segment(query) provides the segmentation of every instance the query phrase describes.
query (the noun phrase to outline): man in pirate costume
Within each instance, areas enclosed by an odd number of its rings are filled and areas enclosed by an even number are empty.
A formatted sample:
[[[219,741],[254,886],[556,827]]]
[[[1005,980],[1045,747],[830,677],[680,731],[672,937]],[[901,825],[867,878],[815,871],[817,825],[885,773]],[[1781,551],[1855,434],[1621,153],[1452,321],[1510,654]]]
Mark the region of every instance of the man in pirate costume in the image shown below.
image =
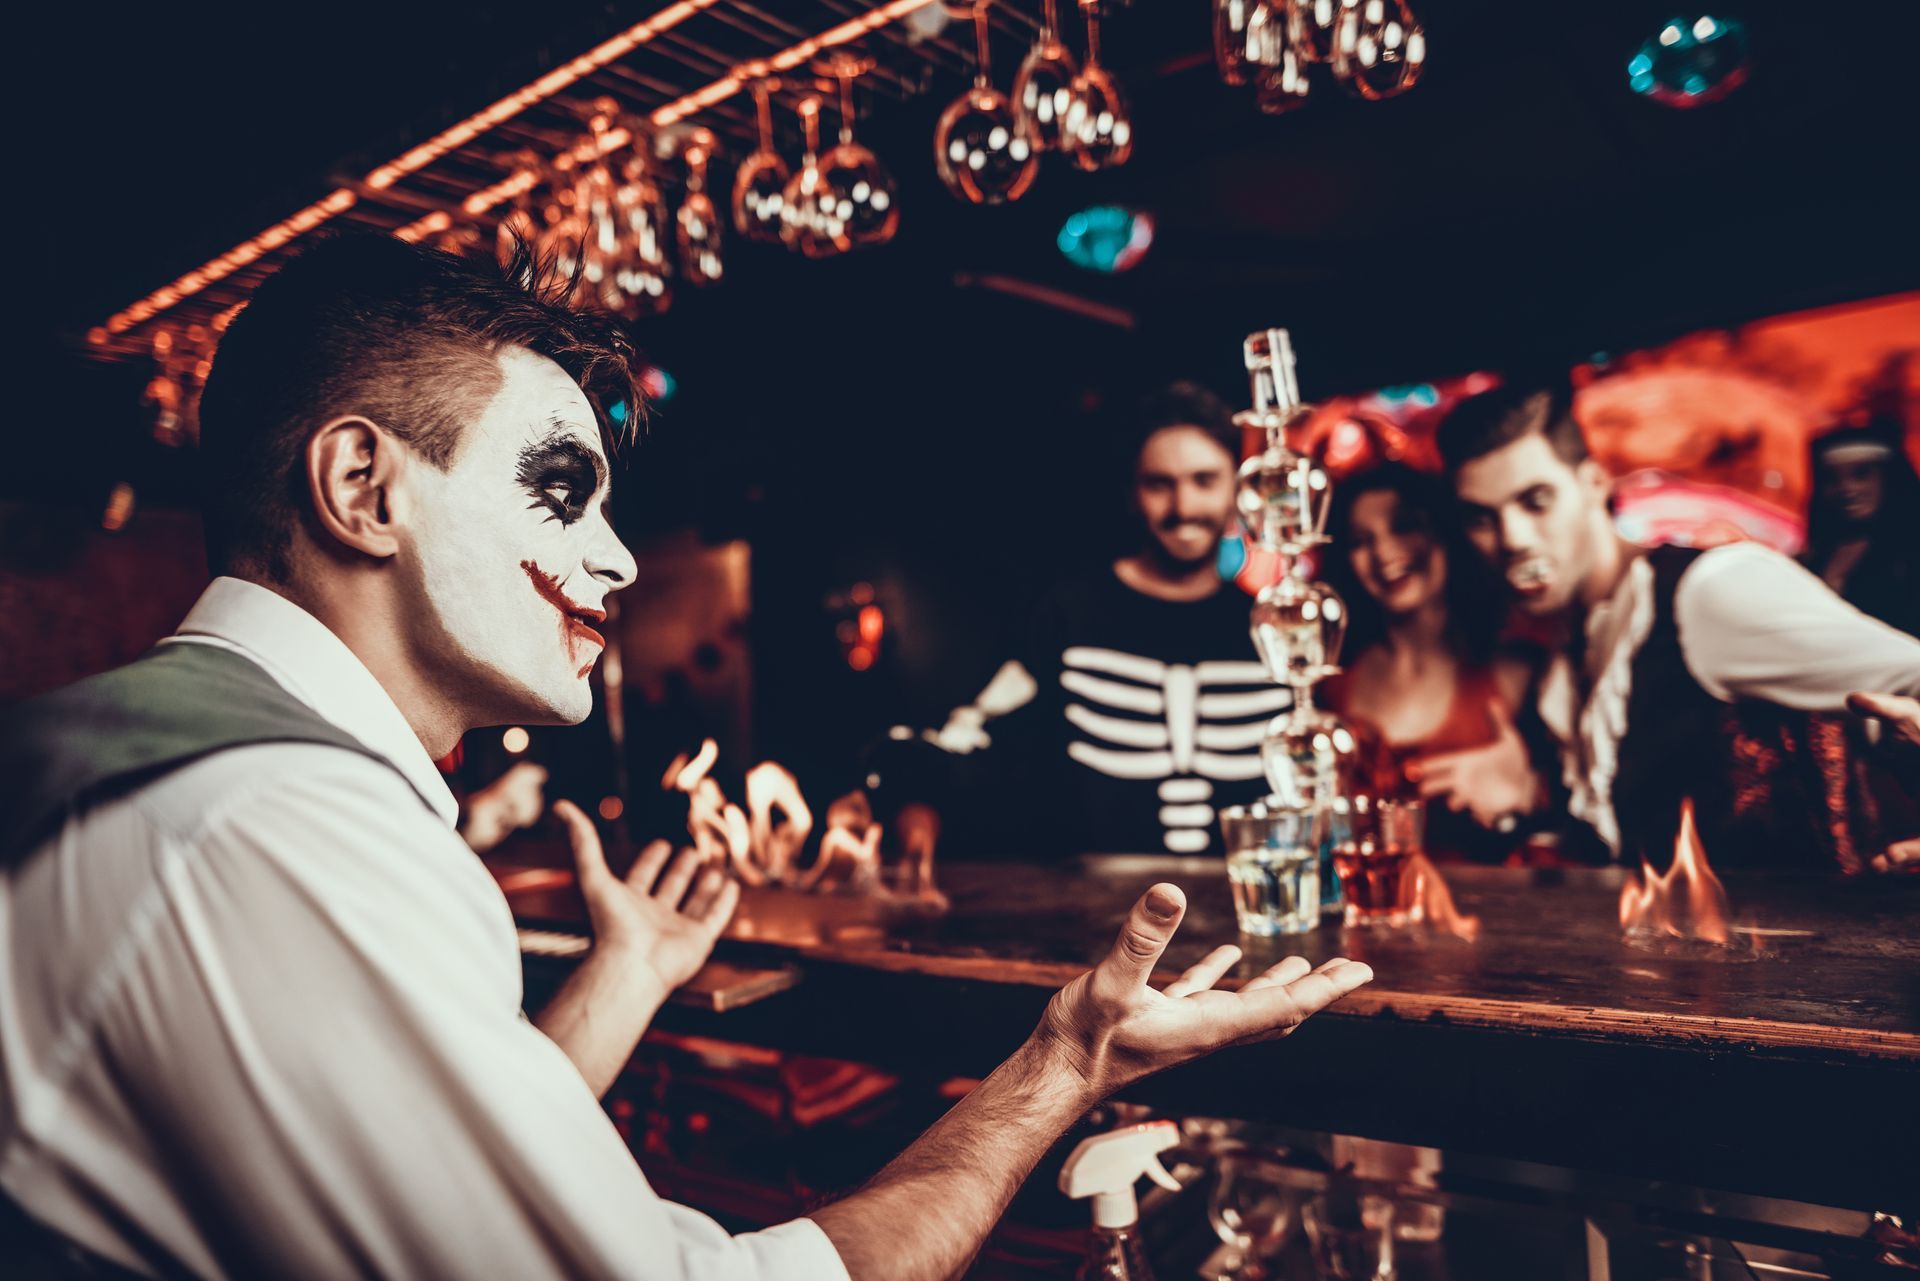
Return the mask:
[[[1565,384],[1517,382],[1469,399],[1444,421],[1437,439],[1473,542],[1502,573],[1518,606],[1531,615],[1566,615],[1572,643],[1541,685],[1539,712],[1560,746],[1568,806],[1616,859],[1664,864],[1671,858],[1682,800],[1692,799],[1708,854],[1717,865],[1888,868],[1903,865],[1914,851],[1910,833],[1880,833],[1847,745],[1851,708],[1907,729],[1920,689],[1920,640],[1859,612],[1794,561],[1756,543],[1736,543],[1703,551],[1675,546],[1643,549],[1618,535],[1607,504],[1611,479],[1587,451]],[[1443,796],[1449,786],[1444,763],[1430,784]]]
[[[1038,1029],[1007,1062],[862,1190],[800,1219],[742,1236],[654,1194],[599,1102],[668,992],[702,965],[738,896],[732,882],[657,841],[616,878],[585,815],[563,806],[595,948],[536,1020],[522,1017],[520,957],[506,900],[454,829],[455,803],[433,766],[470,729],[505,723],[577,723],[588,714],[602,605],[637,569],[607,520],[616,403],[640,409],[625,339],[554,301],[566,288],[521,263],[506,272],[386,238],[321,242],[264,283],[225,335],[202,404],[205,514],[214,579],[174,637],[137,662],[0,714],[0,1259],[24,1274],[322,1277],[929,1279],[959,1274],[1039,1157],[1096,1099],[1137,1077],[1238,1041],[1277,1036],[1371,977],[1365,965],[1288,959],[1234,993],[1211,990],[1239,953],[1222,947],[1162,991],[1146,982],[1185,909],[1177,887],[1154,885],[1136,904],[1111,955],[1054,997]]]
[[[1194,384],[1174,384],[1141,405],[1125,454],[1140,542],[1128,554],[1056,585],[1035,609],[1017,656],[1004,662],[980,694],[925,736],[946,752],[964,757],[991,746],[982,769],[969,764],[947,771],[946,786],[972,794],[1019,795],[1022,804],[995,808],[1018,817],[1004,824],[1009,854],[1105,852],[1218,853],[1217,811],[1266,793],[1257,746],[1269,721],[1290,705],[1290,693],[1272,682],[1256,656],[1249,633],[1250,599],[1220,573],[1220,544],[1234,517],[1239,432],[1220,398]]]

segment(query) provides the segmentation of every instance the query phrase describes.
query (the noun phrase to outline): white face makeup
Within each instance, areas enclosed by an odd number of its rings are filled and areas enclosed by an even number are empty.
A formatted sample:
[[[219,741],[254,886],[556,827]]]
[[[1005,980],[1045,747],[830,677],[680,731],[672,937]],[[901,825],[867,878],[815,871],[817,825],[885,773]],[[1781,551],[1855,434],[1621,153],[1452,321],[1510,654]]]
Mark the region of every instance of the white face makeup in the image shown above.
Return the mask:
[[[444,472],[422,463],[409,468],[410,509],[404,555],[417,576],[428,613],[419,638],[432,652],[435,674],[452,683],[478,725],[518,721],[578,723],[592,711],[588,675],[605,646],[595,627],[604,617],[605,596],[631,582],[637,567],[607,520],[608,469],[593,411],[581,390],[556,363],[514,347],[498,357],[505,381],[485,411],[465,428],[451,464]]]

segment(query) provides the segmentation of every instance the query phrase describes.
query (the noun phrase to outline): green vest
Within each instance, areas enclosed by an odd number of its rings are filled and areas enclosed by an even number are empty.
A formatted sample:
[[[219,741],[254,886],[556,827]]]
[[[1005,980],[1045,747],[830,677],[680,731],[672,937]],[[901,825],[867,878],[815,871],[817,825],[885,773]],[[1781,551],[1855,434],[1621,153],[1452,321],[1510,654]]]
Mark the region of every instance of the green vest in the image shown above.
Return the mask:
[[[316,743],[345,749],[381,762],[406,777],[392,762],[324,718],[287,691],[257,664],[225,647],[190,642],[161,645],[129,664],[0,711],[0,858],[15,858],[42,840],[69,817],[103,801],[126,794],[178,768],[230,748],[272,742]]]

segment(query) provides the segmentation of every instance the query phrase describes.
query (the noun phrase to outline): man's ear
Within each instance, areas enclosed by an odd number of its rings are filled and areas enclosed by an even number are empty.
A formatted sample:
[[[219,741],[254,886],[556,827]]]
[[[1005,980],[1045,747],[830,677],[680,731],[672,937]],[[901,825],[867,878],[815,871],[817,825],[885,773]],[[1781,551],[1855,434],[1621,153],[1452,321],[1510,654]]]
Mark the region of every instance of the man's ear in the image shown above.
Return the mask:
[[[1613,477],[1597,460],[1589,457],[1582,460],[1576,467],[1576,473],[1583,487],[1587,488],[1603,506],[1610,497],[1613,486]]]
[[[365,417],[347,416],[328,422],[308,440],[305,459],[308,487],[317,521],[327,534],[345,546],[368,556],[383,558],[396,554],[400,546],[391,501],[407,461],[404,445]]]

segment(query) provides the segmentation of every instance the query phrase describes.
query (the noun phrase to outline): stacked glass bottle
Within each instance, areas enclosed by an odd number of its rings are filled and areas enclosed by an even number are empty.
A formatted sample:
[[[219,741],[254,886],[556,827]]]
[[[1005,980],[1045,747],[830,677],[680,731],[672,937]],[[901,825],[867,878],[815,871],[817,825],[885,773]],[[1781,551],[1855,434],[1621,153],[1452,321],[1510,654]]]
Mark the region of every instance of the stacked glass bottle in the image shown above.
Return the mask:
[[[1250,627],[1254,645],[1272,678],[1293,690],[1292,706],[1269,725],[1261,745],[1263,770],[1272,792],[1268,804],[1315,811],[1324,856],[1328,826],[1347,794],[1358,747],[1350,727],[1337,716],[1314,705],[1313,685],[1339,671],[1337,664],[1348,615],[1343,601],[1329,586],[1306,576],[1307,558],[1323,545],[1332,489],[1324,469],[1289,446],[1290,435],[1313,411],[1300,401],[1292,346],[1286,329],[1266,329],[1248,335],[1242,347],[1252,389],[1253,408],[1234,416],[1237,425],[1262,431],[1266,447],[1243,463],[1238,474],[1238,512],[1253,544],[1279,557],[1281,577],[1260,591],[1251,612]],[[1322,858],[1323,907],[1339,903],[1338,882]]]

